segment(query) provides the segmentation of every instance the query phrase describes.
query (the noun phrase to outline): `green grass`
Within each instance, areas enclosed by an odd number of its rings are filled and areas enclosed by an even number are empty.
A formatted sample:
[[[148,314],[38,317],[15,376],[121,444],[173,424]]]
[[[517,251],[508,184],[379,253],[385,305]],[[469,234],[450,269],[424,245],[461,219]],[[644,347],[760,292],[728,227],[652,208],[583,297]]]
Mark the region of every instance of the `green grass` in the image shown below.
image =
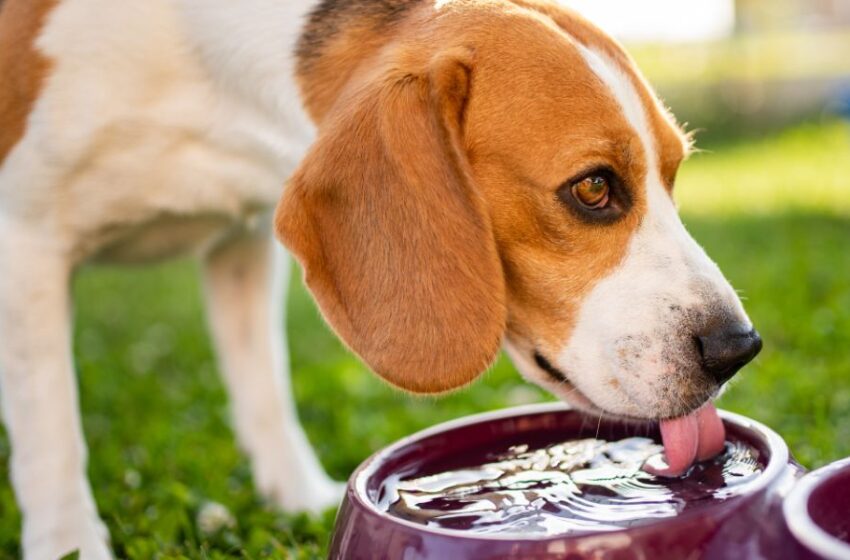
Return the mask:
[[[152,268],[86,270],[79,277],[74,290],[78,298],[76,345],[85,428],[91,452],[90,475],[100,510],[110,529],[117,554],[123,558],[319,558],[325,552],[334,514],[318,518],[278,514],[255,499],[247,463],[234,446],[223,392],[206,335],[194,264],[182,262]],[[765,341],[764,353],[738,377],[720,404],[764,422],[784,435],[798,459],[812,467],[850,454],[850,158],[850,131],[838,122],[803,126],[760,141],[719,146],[688,161],[676,187],[688,226],[746,297],[746,304]],[[291,293],[289,319],[295,387],[303,422],[327,469],[342,480],[371,452],[404,435],[440,421],[483,410],[549,398],[522,382],[505,359],[471,388],[442,399],[408,397],[385,386],[348,354],[322,323],[308,295],[297,280]],[[7,478],[8,442],[0,435],[0,556],[16,557],[20,521]],[[205,501],[221,502],[235,515],[237,526],[205,536],[195,523],[198,510]]]

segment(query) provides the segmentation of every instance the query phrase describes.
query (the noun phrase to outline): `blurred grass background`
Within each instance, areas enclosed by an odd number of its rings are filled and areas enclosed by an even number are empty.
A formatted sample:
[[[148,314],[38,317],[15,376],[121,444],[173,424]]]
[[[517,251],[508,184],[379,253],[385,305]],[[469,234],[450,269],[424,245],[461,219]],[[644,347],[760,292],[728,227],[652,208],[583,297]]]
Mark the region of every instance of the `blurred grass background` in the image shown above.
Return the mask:
[[[850,26],[823,31],[773,28],[714,41],[681,45],[641,44],[633,51],[655,85],[680,118],[697,130],[701,151],[684,164],[675,191],[686,225],[744,296],[747,309],[766,341],[763,353],[736,378],[720,405],[762,421],[783,434],[799,461],[811,468],[850,454],[850,126],[840,118],[850,82]],[[227,404],[206,334],[195,263],[184,261],[137,269],[101,268],[84,270],[76,280],[77,309],[75,346],[93,489],[119,558],[323,558],[333,521],[333,512],[318,518],[280,514],[256,500],[248,466],[236,448],[229,424]],[[504,358],[474,386],[442,399],[414,398],[388,388],[345,351],[324,324],[295,270],[288,315],[294,383],[302,421],[326,468],[342,480],[371,452],[411,432],[451,418],[499,407],[551,399],[546,394],[524,383]],[[7,478],[8,441],[0,430],[0,557],[17,558],[20,519]],[[198,513],[209,502],[221,502],[235,518],[235,526],[205,533],[197,522]],[[741,0],[740,5],[769,5]]]

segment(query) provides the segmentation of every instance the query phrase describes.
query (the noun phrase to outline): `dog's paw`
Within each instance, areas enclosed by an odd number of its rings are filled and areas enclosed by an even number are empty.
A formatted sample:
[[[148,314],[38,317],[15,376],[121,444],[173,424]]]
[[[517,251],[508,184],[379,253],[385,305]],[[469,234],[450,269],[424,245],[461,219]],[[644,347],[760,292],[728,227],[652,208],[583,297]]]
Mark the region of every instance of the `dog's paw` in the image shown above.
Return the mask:
[[[328,479],[321,487],[316,489],[315,498],[312,508],[308,506],[303,508],[304,511],[308,511],[314,513],[320,513],[328,509],[339,506],[344,496],[346,489],[346,484],[335,480]]]
[[[287,512],[304,512],[317,514],[339,505],[344,494],[345,485],[330,478],[326,473],[305,440],[302,445],[283,446],[271,443],[260,447],[262,451],[251,454],[251,463],[255,485],[260,495],[271,504]]]
[[[257,480],[259,489],[262,496],[284,511],[292,513],[304,512],[314,514],[319,514],[340,504],[345,491],[345,484],[332,480],[323,473],[314,473],[294,483],[290,480],[266,480],[264,484]]]
[[[23,550],[23,556],[25,560],[53,560],[66,557],[82,560],[109,560],[113,559],[108,543],[108,533],[100,518],[82,514],[78,516],[63,516],[62,520],[53,524],[52,527],[25,527]]]
[[[313,514],[320,514],[329,509],[339,506],[345,491],[345,484],[332,480],[328,479],[319,484],[313,484],[313,486],[296,496],[290,496],[290,500],[283,500],[281,505],[286,511],[301,512],[305,512]]]

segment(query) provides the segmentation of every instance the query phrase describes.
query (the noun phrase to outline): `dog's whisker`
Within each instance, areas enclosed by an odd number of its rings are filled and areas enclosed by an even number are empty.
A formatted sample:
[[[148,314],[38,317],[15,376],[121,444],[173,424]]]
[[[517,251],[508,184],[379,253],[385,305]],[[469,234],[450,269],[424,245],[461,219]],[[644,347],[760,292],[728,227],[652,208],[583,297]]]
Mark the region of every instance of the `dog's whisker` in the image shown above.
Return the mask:
[[[596,434],[594,439],[598,439],[602,421],[603,416],[604,415],[600,412],[597,425]]]

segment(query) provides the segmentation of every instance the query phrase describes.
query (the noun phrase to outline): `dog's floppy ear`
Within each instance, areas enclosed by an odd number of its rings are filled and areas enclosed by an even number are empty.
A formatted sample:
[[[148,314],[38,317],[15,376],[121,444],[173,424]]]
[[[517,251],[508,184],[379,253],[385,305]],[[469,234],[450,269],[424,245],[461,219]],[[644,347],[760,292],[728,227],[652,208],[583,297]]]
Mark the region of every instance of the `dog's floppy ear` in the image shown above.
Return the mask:
[[[491,364],[498,352],[506,321],[504,277],[484,200],[474,185],[461,140],[461,121],[470,83],[471,53],[463,49],[435,57],[421,74],[413,74],[392,66],[337,102],[321,126],[318,139],[286,187],[276,214],[276,232],[303,265],[306,281],[324,315],[336,332],[375,372],[394,385],[413,392],[430,393],[446,391],[469,383]]]

